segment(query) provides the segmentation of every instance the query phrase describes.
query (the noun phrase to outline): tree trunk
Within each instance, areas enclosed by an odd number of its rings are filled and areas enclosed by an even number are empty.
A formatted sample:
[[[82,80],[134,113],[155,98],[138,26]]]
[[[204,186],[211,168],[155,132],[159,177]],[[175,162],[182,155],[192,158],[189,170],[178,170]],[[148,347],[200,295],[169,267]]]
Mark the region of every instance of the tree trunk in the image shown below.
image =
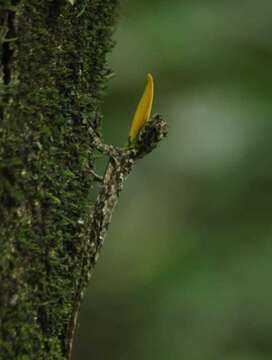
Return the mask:
[[[99,132],[100,118],[99,105],[104,85],[109,74],[105,58],[112,45],[112,29],[118,0],[74,0],[43,0],[2,0],[0,4],[1,69],[0,138],[0,335],[0,359],[7,360],[50,359],[66,359],[70,357],[72,340],[78,307],[78,298],[84,287],[79,285],[82,273],[82,258],[89,233],[91,207],[93,203],[90,198],[94,187],[93,167],[95,150],[90,141],[89,127]]]

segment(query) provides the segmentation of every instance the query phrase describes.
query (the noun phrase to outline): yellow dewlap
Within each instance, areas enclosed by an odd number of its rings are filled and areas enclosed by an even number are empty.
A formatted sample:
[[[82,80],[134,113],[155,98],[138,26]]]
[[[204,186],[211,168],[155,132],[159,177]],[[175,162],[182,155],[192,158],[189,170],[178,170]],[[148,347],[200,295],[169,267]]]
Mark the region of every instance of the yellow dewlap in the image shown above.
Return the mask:
[[[132,122],[128,138],[129,144],[131,144],[136,140],[139,133],[148,120],[149,120],[152,108],[154,92],[154,85],[153,78],[151,74],[147,74],[147,83],[143,94],[139,102],[134,116]]]

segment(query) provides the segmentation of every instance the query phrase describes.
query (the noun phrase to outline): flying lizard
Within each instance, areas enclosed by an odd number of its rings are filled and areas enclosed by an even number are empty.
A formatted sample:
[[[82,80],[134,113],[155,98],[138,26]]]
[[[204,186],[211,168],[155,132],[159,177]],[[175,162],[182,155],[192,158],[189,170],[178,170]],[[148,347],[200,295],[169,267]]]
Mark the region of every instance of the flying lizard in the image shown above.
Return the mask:
[[[167,134],[167,124],[158,113],[150,118],[151,109],[153,100],[153,77],[148,73],[148,81],[135,113],[129,133],[128,146],[121,148],[105,144],[91,126],[88,130],[92,147],[99,152],[109,157],[108,163],[103,176],[101,177],[92,172],[92,176],[101,183],[99,192],[92,211],[90,223],[88,239],[84,246],[82,255],[81,276],[76,292],[72,319],[68,330],[70,334],[69,339],[73,339],[80,302],[82,296],[97,260],[110,224],[113,212],[118,201],[118,197],[129,174],[137,161],[152,151]],[[71,353],[72,341],[68,345],[70,355]]]

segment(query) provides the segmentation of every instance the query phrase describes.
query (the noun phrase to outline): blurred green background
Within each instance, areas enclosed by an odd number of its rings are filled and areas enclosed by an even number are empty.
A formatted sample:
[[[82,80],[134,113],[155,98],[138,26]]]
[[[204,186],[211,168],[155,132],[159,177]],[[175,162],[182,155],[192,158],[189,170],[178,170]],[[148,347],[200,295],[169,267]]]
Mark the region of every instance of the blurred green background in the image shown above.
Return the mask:
[[[122,193],[99,261],[81,309],[73,359],[130,360],[177,360],[255,360],[272,359],[272,291],[271,287],[272,265],[272,120],[272,2],[260,0],[197,0],[148,0],[122,1],[115,37],[117,44],[108,60],[116,74],[109,84],[103,108],[104,118],[103,127],[105,142],[124,145],[135,108],[144,88],[147,73],[151,72],[155,79],[154,112],[160,112],[169,123],[169,136],[154,153],[141,161],[129,178]]]

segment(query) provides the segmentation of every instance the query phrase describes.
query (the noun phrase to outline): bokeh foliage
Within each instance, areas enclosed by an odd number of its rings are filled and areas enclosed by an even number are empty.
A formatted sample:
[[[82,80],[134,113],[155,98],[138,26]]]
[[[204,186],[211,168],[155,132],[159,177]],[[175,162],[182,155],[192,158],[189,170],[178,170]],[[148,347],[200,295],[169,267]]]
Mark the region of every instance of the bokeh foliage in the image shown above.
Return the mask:
[[[170,124],[169,137],[156,152],[142,162],[131,176],[122,195],[101,257],[82,308],[76,348],[76,358],[82,360],[91,358],[117,360],[151,359],[224,360],[257,360],[271,359],[272,305],[272,292],[270,286],[272,248],[271,244],[272,186],[272,121],[272,54],[271,31],[272,3],[268,1],[181,0],[175,1],[124,1],[116,35],[117,44],[110,60],[116,75],[110,84],[104,107],[104,136],[107,142],[124,144],[137,101],[143,89],[147,72],[153,72],[155,79],[155,99],[154,110],[163,114]]]

